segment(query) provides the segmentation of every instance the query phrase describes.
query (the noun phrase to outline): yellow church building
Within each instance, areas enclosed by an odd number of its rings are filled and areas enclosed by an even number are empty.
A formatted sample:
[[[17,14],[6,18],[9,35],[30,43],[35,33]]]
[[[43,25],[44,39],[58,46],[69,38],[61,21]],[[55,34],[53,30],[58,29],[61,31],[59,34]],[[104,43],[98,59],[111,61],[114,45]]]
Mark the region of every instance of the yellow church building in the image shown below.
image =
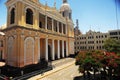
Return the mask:
[[[34,64],[36,64],[42,60],[40,59],[45,59],[46,61],[60,59],[69,56],[69,55],[74,54],[74,25],[72,19],[72,11],[67,1],[68,0],[63,0],[63,4],[61,6],[59,10],[58,11],[54,5],[54,7],[50,7],[46,5],[41,4],[39,1],[40,0],[7,0],[6,4],[7,8],[7,23],[6,27],[1,30],[5,34],[3,39],[2,40],[4,44],[3,45],[3,53],[6,64],[11,66],[18,67],[23,67],[27,65]]]

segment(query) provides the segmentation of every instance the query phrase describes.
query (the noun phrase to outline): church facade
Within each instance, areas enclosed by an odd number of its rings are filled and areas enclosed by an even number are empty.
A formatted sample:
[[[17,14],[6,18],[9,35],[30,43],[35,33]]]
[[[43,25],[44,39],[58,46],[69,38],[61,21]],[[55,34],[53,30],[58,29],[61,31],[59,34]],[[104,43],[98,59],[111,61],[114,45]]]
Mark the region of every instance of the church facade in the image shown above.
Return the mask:
[[[61,6],[60,10],[57,10],[54,5],[54,7],[50,7],[46,5],[41,4],[39,1],[40,0],[7,0],[6,4],[7,8],[7,27],[1,30],[5,33],[3,44],[4,46],[4,58],[6,62],[6,64],[11,66],[18,67],[23,67],[27,65],[34,64],[36,64],[42,60],[40,59],[45,59],[46,61],[60,59],[69,56],[70,54],[74,54],[74,25],[72,19],[72,11],[67,1],[68,0],[63,0],[63,4]]]

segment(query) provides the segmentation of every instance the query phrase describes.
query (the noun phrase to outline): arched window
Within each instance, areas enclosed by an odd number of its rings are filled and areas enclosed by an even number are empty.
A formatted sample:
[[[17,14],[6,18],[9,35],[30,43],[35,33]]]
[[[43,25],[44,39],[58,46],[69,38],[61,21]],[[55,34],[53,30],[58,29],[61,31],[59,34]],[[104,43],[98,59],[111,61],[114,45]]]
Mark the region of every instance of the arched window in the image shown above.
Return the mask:
[[[26,12],[26,22],[27,24],[31,24],[32,26],[33,22],[33,11],[31,9],[27,9]]]
[[[15,21],[15,10],[14,7],[11,11],[10,22],[10,24],[13,24]]]

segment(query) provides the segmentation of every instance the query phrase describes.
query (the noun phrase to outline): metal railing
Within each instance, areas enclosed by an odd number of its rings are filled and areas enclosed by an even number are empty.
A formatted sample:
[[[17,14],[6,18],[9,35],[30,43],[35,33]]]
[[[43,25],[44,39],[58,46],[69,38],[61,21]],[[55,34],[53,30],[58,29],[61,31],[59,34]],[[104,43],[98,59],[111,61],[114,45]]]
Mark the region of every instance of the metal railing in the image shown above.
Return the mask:
[[[47,71],[52,70],[52,69],[51,65],[50,67],[42,69],[42,70],[35,71],[27,74],[25,74],[21,76],[13,78],[12,80],[25,80],[31,77],[41,74],[45,73]]]

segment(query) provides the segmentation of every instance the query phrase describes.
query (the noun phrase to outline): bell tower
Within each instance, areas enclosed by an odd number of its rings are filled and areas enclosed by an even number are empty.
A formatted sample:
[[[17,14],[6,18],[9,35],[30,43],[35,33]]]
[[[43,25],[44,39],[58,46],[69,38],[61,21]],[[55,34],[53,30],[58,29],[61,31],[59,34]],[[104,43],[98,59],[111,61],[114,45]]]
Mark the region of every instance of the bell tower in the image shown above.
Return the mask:
[[[60,12],[61,13],[63,17],[65,17],[69,19],[71,19],[71,17],[72,11],[69,4],[68,4],[67,0],[63,0],[63,4],[61,5]]]
[[[7,10],[7,27],[18,26],[23,26],[24,23],[23,22],[25,15],[25,8],[24,10],[25,5],[26,4],[24,4],[20,1],[16,1],[17,2],[15,3],[13,2],[16,2],[14,1],[16,0],[9,0],[6,2]],[[14,3],[14,4],[11,4],[13,3]]]
[[[35,8],[34,8],[29,5],[35,5],[39,3],[39,0],[26,0],[23,4],[23,0],[9,0],[6,2],[7,10],[7,27],[18,26],[19,27],[20,26],[25,27],[34,28],[38,29],[39,28],[38,25],[38,14],[39,13],[35,12]],[[28,4],[25,4],[26,3]],[[35,14],[37,15],[34,15]]]

